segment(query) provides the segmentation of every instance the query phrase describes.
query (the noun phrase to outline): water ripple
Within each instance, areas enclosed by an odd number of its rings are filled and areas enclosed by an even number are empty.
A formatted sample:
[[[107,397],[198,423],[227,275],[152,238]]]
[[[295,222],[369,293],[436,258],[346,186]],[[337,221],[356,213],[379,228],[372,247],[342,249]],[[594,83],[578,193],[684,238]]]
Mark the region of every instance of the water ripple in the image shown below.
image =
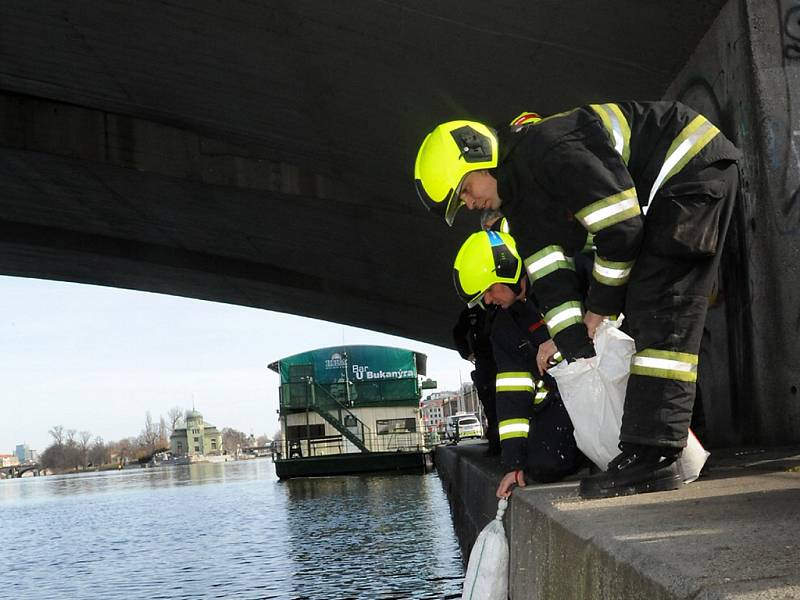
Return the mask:
[[[0,510],[3,515],[0,544],[9,559],[0,574],[0,590],[11,599],[79,599],[127,600],[133,598],[193,599],[210,598],[312,600],[380,599],[431,600],[459,597],[464,574],[444,492],[435,475],[384,475],[305,479],[278,482],[269,460],[243,462],[0,481]]]

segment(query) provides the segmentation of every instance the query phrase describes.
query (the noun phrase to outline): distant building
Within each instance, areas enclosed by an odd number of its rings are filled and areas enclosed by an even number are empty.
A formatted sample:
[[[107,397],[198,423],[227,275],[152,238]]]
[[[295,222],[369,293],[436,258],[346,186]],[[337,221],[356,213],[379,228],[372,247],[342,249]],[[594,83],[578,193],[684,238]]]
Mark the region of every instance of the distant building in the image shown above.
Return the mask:
[[[444,431],[445,425],[444,403],[442,398],[431,395],[421,401],[420,405],[424,427],[427,433],[435,433],[440,431]]]
[[[435,420],[437,424],[441,418],[440,431],[444,428],[443,422],[450,416],[458,414],[473,413],[481,419],[483,415],[482,406],[478,397],[476,387],[470,382],[462,384],[459,391],[442,391],[432,393],[422,401],[421,406],[423,413],[423,419],[426,425],[426,431],[433,431],[429,427]]]
[[[425,400],[427,402],[436,402],[441,403],[442,409],[442,417],[445,419],[450,416],[460,412],[465,412],[461,404],[461,397],[458,391],[438,391],[430,394]]]
[[[473,383],[469,382],[467,383],[463,383],[461,387],[460,400],[461,411],[478,415],[482,415],[482,404],[481,404],[475,387]]]
[[[32,463],[38,461],[38,452],[32,449],[26,444],[18,444],[15,450],[15,454],[20,464],[27,463]]]
[[[185,418],[185,426],[176,428],[170,437],[170,446],[172,454],[178,456],[191,455],[219,455],[223,452],[222,435],[215,426],[205,422],[200,412],[193,410],[187,412]]]
[[[0,454],[0,467],[6,467],[17,466],[20,462],[15,454]]]

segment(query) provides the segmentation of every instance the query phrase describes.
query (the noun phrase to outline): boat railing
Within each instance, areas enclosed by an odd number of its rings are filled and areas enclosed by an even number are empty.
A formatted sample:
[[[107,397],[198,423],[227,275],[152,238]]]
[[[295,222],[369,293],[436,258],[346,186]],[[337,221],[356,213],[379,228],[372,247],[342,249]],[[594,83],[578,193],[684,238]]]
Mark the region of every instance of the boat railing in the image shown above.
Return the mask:
[[[272,453],[273,460],[296,458],[301,458],[329,456],[362,452],[359,448],[344,436],[340,435],[332,435],[306,439],[284,440],[277,440],[273,442]],[[426,450],[425,437],[422,432],[393,432],[378,434],[371,433],[364,438],[365,445],[373,452],[417,452]]]

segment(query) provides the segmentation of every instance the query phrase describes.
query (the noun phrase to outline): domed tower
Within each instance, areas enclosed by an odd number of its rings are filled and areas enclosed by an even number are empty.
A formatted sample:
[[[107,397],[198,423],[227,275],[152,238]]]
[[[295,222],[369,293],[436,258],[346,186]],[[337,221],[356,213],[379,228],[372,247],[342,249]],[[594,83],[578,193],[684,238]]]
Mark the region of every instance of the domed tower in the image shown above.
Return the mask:
[[[187,440],[187,454],[191,455],[204,453],[203,443],[204,437],[204,430],[205,426],[202,414],[198,411],[193,409],[187,412],[185,417]]]

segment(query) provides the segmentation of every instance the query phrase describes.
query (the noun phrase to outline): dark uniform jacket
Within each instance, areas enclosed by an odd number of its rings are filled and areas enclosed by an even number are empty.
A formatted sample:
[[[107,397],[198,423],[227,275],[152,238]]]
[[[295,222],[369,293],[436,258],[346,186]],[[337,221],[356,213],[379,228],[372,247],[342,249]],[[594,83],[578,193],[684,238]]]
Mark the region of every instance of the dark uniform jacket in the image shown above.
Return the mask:
[[[668,189],[711,199],[724,192],[714,189],[714,182],[693,182],[682,176],[687,165],[698,168],[723,160],[736,160],[740,153],[707,119],[678,102],[622,103],[585,106],[537,121],[515,120],[511,127],[500,131],[500,156],[496,173],[503,212],[508,216],[535,295],[538,300],[550,332],[563,356],[568,359],[594,354],[582,322],[584,308],[602,316],[622,313],[628,278],[644,237],[643,218],[655,194]],[[664,216],[664,243],[699,250],[717,243],[710,239],[717,224],[695,223],[696,219],[679,213]],[[596,252],[590,290],[584,299],[571,258],[587,244],[587,233],[592,234]]]
[[[526,446],[531,419],[547,405],[549,388],[555,390],[555,383],[548,374],[543,380],[536,369],[536,355],[539,345],[550,338],[536,304],[530,299],[524,302],[517,302],[507,309],[492,308],[491,341],[497,367],[496,388],[497,411],[503,463],[508,470],[525,468],[527,461]]]
[[[479,305],[463,309],[453,330],[453,339],[460,356],[466,360],[470,360],[470,354],[474,357],[476,364],[480,361],[492,361],[493,357],[490,336],[490,326],[486,311]]]

